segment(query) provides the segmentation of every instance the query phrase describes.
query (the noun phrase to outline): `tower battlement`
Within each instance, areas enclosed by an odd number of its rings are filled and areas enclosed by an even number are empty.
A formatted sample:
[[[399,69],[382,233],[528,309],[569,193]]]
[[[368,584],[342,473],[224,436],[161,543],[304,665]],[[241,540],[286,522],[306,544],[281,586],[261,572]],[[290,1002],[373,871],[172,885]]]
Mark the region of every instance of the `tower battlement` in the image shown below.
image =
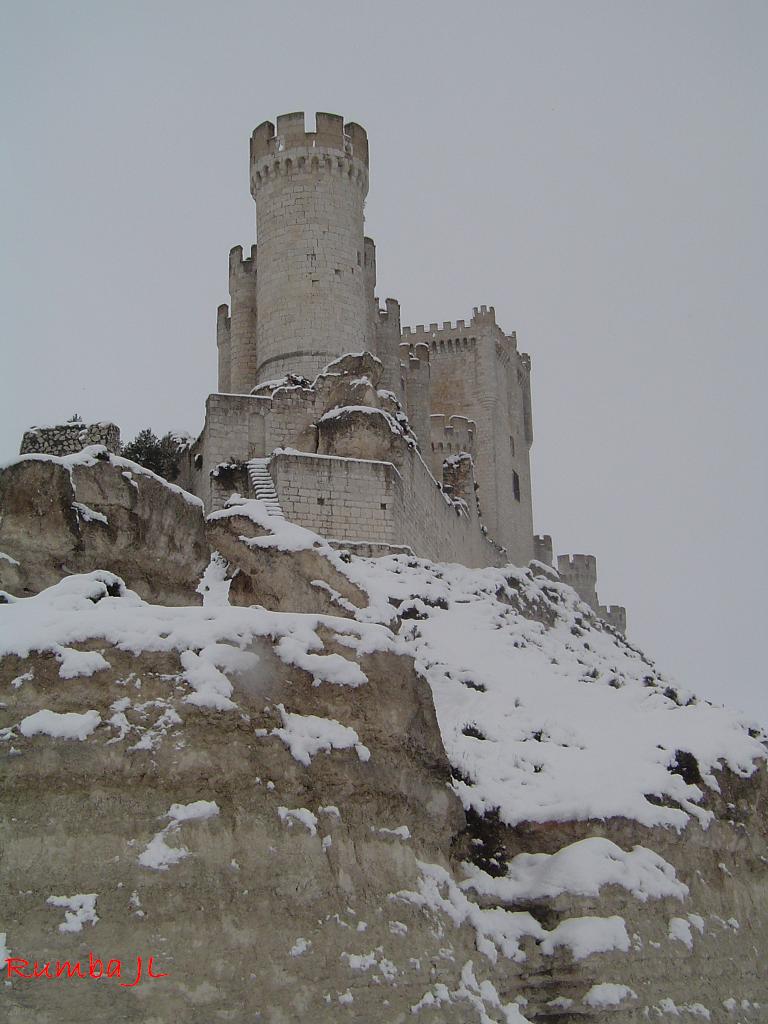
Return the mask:
[[[276,125],[270,121],[263,122],[252,132],[250,147],[252,165],[267,157],[275,157],[293,150],[321,150],[334,151],[340,155],[357,159],[368,168],[369,158],[367,132],[356,122],[345,122],[340,115],[321,112],[316,113],[316,129],[313,133],[306,130],[304,111],[278,115]]]
[[[557,560],[558,566],[558,571],[562,574],[577,574],[589,577],[597,578],[596,556],[588,554],[564,554],[558,556]]]
[[[230,290],[232,286],[233,279],[256,275],[257,267],[257,247],[255,244],[250,247],[250,256],[244,256],[244,249],[242,245],[238,245],[232,248],[229,254],[229,272]]]
[[[442,414],[432,414],[430,418],[432,451],[438,453],[442,458],[463,452],[473,455],[476,448],[476,433],[477,429],[475,421],[466,417],[458,415],[446,416]]]

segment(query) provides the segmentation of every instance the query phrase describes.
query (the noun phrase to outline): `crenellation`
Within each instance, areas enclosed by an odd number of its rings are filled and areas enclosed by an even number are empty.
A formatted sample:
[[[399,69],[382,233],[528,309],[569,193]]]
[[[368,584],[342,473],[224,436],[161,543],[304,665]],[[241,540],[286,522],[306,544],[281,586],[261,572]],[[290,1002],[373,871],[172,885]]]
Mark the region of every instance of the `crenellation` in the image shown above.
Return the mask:
[[[551,535],[534,535],[534,558],[538,561],[549,566],[554,566],[553,541]]]

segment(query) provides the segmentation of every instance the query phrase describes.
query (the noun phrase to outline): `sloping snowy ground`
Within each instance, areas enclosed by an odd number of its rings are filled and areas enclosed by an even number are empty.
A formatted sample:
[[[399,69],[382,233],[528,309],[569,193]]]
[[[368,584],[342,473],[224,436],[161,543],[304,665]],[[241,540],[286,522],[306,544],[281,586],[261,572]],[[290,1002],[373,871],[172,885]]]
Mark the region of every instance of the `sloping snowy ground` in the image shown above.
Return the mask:
[[[98,652],[78,652],[67,645],[100,637],[124,650],[178,651],[191,689],[188,703],[226,710],[235,707],[226,671],[247,667],[244,649],[254,636],[272,636],[276,654],[286,663],[314,673],[316,680],[357,687],[367,681],[354,656],[379,650],[409,654],[432,689],[442,736],[465,808],[482,813],[494,810],[505,824],[625,817],[645,825],[683,827],[695,816],[705,828],[713,814],[701,806],[707,788],[717,792],[716,770],[726,767],[748,778],[765,755],[765,732],[742,716],[668,684],[647,657],[593,617],[575,593],[544,569],[471,569],[458,565],[438,565],[401,554],[369,560],[338,552],[316,534],[268,514],[260,501],[237,499],[211,518],[244,514],[270,534],[242,540],[251,547],[314,548],[371,597],[367,608],[352,610],[355,618],[283,613],[227,605],[225,588],[208,588],[204,607],[162,608],[146,604],[108,571],[70,577],[35,597],[16,599],[9,594],[0,622],[0,655],[51,650],[61,662],[61,678],[96,673],[107,664]],[[349,658],[325,653],[320,628],[349,650]],[[222,574],[221,560],[214,557],[209,575]]]
[[[400,555],[367,562],[368,587],[400,601],[400,612],[415,619],[400,632],[402,643],[431,685],[446,751],[460,778],[455,785],[465,807],[484,812],[495,808],[505,823],[583,820],[588,818],[627,817],[646,825],[685,826],[692,815],[706,826],[712,814],[699,806],[706,788],[719,789],[713,772],[725,766],[747,778],[765,755],[765,734],[757,724],[668,683],[648,658],[595,618],[574,592],[549,574],[511,568],[471,570],[459,565],[438,565]],[[680,753],[694,757],[703,783],[691,786],[672,770]]]

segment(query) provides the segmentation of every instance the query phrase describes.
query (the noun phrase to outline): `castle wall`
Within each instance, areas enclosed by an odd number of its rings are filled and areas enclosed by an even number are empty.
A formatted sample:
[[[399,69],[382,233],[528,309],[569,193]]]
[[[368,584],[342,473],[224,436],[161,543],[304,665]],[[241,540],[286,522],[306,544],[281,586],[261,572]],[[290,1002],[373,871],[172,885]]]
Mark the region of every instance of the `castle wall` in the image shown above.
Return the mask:
[[[287,518],[326,537],[344,541],[391,544],[395,536],[395,505],[394,494],[397,472],[391,463],[339,458],[307,453],[277,454],[272,457],[269,468],[282,509]]]
[[[323,456],[312,453],[276,453],[270,461],[269,468],[282,509],[290,520],[333,539],[353,542],[408,546],[420,557],[472,566],[504,565],[507,557],[483,534],[471,504],[458,506],[447,499],[434,480],[418,452],[410,448],[397,468],[391,463]]]
[[[530,447],[532,443],[532,422],[530,402],[530,364],[527,356],[517,351],[515,335],[505,336],[496,324],[494,308],[479,307],[468,325],[463,321],[403,329],[403,341],[411,344],[425,342],[430,346],[431,392],[431,412],[448,416],[458,414],[475,421],[477,427],[475,465],[483,520],[492,536],[508,549],[511,561],[524,566],[533,556],[533,533],[530,464]]]
[[[625,608],[617,605],[609,606],[600,605],[598,608],[598,613],[601,618],[615,629],[622,633],[626,634],[627,628],[627,617]]]
[[[369,317],[364,262],[363,207],[368,187],[368,153],[366,133],[357,125],[346,124],[336,115],[317,113],[317,132],[305,133],[303,112],[279,116],[276,129],[269,121],[259,126],[251,137],[251,191],[256,203],[260,271],[256,279],[257,304],[259,309],[257,382],[279,378],[291,371],[312,378],[337,355],[373,348],[374,340],[367,336]]]

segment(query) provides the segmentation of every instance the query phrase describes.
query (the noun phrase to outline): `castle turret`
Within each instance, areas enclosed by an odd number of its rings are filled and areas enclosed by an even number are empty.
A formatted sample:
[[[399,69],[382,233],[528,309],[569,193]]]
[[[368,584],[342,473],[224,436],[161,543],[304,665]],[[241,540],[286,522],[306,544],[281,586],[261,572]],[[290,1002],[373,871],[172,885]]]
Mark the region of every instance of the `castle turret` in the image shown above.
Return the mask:
[[[411,428],[415,434],[424,457],[429,458],[431,434],[430,413],[431,409],[430,396],[430,356],[429,345],[422,343],[401,343],[399,347],[406,409]]]
[[[244,258],[242,246],[236,246],[231,250],[229,259],[230,321],[229,327],[230,375],[228,391],[246,395],[256,385],[257,355],[257,247],[252,245],[250,257]]]
[[[231,393],[231,320],[229,316],[229,307],[224,303],[217,308],[217,338],[218,360],[218,393]]]
[[[251,191],[256,204],[260,272],[256,279],[256,295],[259,314],[257,382],[280,377],[289,372],[311,377],[341,353],[374,349],[364,263],[363,207],[368,188],[368,136],[358,124],[346,123],[337,114],[317,113],[315,133],[305,131],[304,112],[278,116],[276,126],[267,121],[257,127],[250,138]]]

